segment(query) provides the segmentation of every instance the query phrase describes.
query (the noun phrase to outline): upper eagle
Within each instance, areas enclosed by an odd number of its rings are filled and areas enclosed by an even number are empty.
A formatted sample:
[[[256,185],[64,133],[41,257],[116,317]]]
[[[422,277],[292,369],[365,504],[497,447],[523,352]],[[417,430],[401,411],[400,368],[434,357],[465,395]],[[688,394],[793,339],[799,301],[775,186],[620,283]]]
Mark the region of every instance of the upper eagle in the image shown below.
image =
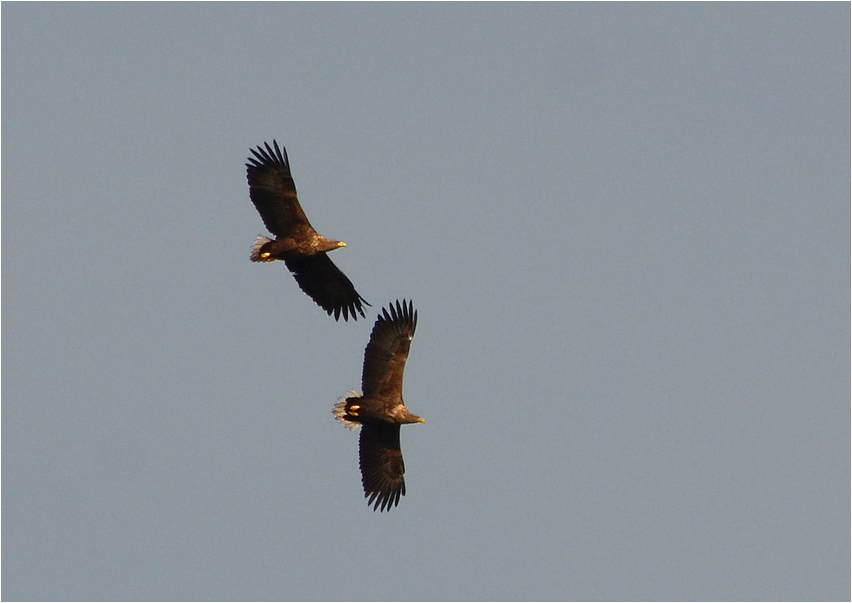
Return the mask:
[[[254,157],[248,158],[247,175],[251,199],[268,230],[277,237],[274,241],[264,236],[258,236],[251,250],[251,260],[257,262],[283,260],[294,276],[301,289],[330,315],[334,313],[335,320],[339,320],[341,313],[346,321],[350,315],[357,321],[356,311],[365,317],[362,303],[369,305],[356,291],[352,283],[327,256],[327,252],[347,245],[343,242],[326,239],[313,229],[299,203],[287,156],[286,149],[281,150],[274,139],[272,148],[265,142],[265,148],[250,149]]]
[[[400,425],[411,423],[425,423],[424,419],[409,412],[404,405],[402,395],[403,373],[417,322],[417,314],[411,302],[402,301],[382,310],[375,324],[365,352],[362,376],[363,396],[352,390],[334,406],[333,413],[349,430],[361,425],[359,456],[363,487],[368,506],[374,504],[373,509],[389,510],[398,503],[401,495],[405,495],[404,466],[400,445]]]

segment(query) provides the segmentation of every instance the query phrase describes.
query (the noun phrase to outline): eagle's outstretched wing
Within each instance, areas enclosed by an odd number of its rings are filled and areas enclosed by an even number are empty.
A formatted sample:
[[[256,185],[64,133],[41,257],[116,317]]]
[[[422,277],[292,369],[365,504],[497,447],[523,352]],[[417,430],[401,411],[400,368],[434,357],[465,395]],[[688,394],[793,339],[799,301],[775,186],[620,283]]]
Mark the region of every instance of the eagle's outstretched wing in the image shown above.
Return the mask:
[[[368,344],[366,348],[362,374],[362,389],[365,397],[375,396],[394,403],[402,399],[403,374],[417,322],[417,313],[413,308],[413,303],[403,301],[401,305],[398,300],[395,305],[389,304],[388,309],[383,309],[375,324]]]
[[[400,444],[400,425],[385,423],[365,423],[361,429],[359,448],[359,458],[363,486],[368,506],[373,504],[373,509],[383,511],[397,505],[401,496],[405,494],[404,467]]]
[[[268,230],[281,240],[305,229],[313,230],[299,203],[294,182],[291,175],[286,149],[282,151],[273,139],[273,147],[264,142],[266,148],[260,147],[250,150],[255,157],[247,159],[247,178],[250,189],[250,197]]]
[[[365,318],[363,304],[369,305],[357,292],[349,279],[332,261],[326,253],[318,253],[313,255],[296,258],[286,259],[285,262],[302,290],[330,315],[334,313],[334,317],[337,321],[341,314],[347,321],[350,315],[357,321],[356,311]]]

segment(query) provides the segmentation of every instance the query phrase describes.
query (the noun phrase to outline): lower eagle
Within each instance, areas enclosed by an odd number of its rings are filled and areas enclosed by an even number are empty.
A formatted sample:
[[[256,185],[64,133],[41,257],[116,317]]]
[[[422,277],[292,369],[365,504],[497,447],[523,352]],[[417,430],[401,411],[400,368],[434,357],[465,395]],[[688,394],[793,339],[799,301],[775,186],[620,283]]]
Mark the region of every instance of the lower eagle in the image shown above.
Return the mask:
[[[373,510],[390,510],[406,492],[404,478],[404,465],[400,444],[400,425],[426,422],[423,418],[408,412],[402,397],[403,373],[417,322],[417,314],[411,302],[397,300],[395,305],[391,304],[379,314],[366,349],[362,374],[363,395],[351,390],[333,407],[333,414],[349,430],[361,426],[359,456],[363,487],[368,506],[373,504]]]

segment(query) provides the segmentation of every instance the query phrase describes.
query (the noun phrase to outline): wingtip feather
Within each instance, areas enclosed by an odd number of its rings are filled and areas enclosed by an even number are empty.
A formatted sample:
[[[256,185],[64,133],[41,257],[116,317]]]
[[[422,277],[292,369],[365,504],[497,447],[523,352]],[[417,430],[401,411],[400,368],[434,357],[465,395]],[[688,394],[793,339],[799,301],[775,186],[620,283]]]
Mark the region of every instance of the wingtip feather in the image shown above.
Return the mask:
[[[379,314],[377,322],[385,322],[397,324],[399,329],[406,328],[412,340],[416,329],[418,315],[413,306],[413,301],[403,299],[402,301],[397,300],[382,308]]]

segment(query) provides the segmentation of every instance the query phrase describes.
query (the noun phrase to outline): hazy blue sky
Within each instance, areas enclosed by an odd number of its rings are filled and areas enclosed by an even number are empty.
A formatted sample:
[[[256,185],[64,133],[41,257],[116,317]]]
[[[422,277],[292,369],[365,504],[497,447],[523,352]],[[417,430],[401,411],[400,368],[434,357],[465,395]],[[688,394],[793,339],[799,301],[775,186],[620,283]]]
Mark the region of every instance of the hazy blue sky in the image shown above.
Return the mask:
[[[735,599],[850,599],[850,4],[2,4],[3,411],[2,416],[2,599]],[[405,403],[428,423],[402,428],[408,494],[389,515],[368,510],[361,491],[356,434],[341,428],[330,411],[338,396],[359,385],[363,351],[379,308],[401,297],[412,298],[421,317],[406,371]],[[367,320],[337,324],[300,291],[283,264],[250,264],[249,247],[264,228],[249,199],[244,166],[250,148],[274,138],[287,147],[303,207],[320,233],[349,243],[331,256],[372,305]]]

